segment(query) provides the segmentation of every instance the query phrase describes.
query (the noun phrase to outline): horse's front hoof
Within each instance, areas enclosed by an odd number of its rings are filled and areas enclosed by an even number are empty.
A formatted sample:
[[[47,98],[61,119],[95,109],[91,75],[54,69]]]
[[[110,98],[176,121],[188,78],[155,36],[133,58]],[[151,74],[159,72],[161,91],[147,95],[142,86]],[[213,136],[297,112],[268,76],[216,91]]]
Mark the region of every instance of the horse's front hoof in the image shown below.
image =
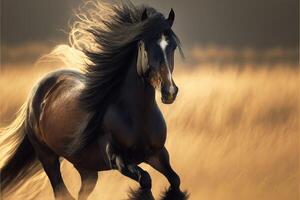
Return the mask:
[[[128,200],[154,200],[154,198],[150,189],[137,188],[139,189],[135,190],[132,190],[134,189],[130,188],[128,194]]]
[[[161,196],[161,200],[187,200],[189,197],[189,195],[187,191],[182,192],[182,191],[179,190],[181,189],[172,189],[171,187],[165,191]]]

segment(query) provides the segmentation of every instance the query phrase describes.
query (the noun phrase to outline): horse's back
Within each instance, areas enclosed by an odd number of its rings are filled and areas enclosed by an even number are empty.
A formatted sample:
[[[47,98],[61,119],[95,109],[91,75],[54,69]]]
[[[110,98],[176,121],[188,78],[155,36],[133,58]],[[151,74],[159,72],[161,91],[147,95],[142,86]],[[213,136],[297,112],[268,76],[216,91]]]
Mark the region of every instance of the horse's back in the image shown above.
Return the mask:
[[[50,73],[42,79],[38,86],[36,96],[42,96],[38,93],[43,93],[41,101],[39,105],[40,110],[38,120],[38,131],[35,133],[37,137],[50,147],[53,151],[60,155],[72,153],[72,149],[76,149],[76,146],[81,145],[81,134],[85,127],[88,121],[90,116],[81,108],[79,99],[81,91],[84,87],[83,76],[81,72],[73,70],[61,70]],[[41,87],[43,91],[39,90]]]

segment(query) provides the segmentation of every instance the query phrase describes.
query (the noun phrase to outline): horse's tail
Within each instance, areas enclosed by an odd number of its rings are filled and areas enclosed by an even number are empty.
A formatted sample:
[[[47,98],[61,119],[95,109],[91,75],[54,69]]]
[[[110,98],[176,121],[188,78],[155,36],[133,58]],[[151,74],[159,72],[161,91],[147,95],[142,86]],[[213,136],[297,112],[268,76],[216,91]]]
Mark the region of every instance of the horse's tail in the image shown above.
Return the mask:
[[[17,118],[7,127],[0,130],[0,150],[1,154],[6,156],[1,158],[1,163],[0,180],[1,178],[0,184],[2,191],[11,183],[24,177],[26,169],[33,165],[34,161],[36,160],[36,156],[33,147],[28,138],[28,132],[33,131],[30,125],[29,120],[29,106],[31,101],[30,97],[25,104],[21,108],[18,113]]]

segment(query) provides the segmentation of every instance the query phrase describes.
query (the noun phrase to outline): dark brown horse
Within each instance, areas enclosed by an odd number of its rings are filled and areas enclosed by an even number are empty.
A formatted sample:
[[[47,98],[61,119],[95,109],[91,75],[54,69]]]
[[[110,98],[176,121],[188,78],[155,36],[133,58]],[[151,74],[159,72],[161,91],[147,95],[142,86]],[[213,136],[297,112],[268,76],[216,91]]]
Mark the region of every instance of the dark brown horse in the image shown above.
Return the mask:
[[[4,190],[9,184],[20,179],[24,170],[36,160],[40,161],[51,183],[55,197],[59,199],[72,199],[61,177],[59,157],[63,157],[72,163],[80,174],[82,183],[78,199],[86,199],[96,184],[98,171],[117,169],[124,175],[140,183],[140,189],[131,193],[131,199],[153,199],[151,191],[151,179],[148,173],[137,165],[143,162],[147,163],[164,175],[170,183],[170,188],[163,194],[163,199],[187,199],[186,193],[180,191],[180,179],[170,165],[168,152],[165,146],[167,126],[155,100],[155,88],[159,88],[161,93],[161,99],[163,103],[170,104],[175,100],[178,90],[172,78],[174,63],[174,51],[179,45],[179,40],[171,29],[175,15],[172,9],[167,18],[153,8],[144,6],[136,7],[129,2],[112,5],[97,5],[102,8],[106,7],[111,13],[111,17],[105,17],[97,24],[90,24],[94,19],[80,21],[84,25],[81,33],[88,34],[99,48],[80,49],[88,60],[85,71],[66,69],[52,72],[46,76],[35,86],[30,97],[21,111],[17,123],[6,130],[22,135],[22,139],[15,152],[1,170],[1,186]]]

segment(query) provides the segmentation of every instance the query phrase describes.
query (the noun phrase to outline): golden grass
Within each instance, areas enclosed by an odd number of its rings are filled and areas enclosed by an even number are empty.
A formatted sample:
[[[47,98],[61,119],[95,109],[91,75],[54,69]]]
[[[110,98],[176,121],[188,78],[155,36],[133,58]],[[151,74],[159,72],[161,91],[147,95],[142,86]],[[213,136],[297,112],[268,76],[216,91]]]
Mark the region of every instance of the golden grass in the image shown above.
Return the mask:
[[[285,66],[274,68],[256,68],[251,66],[241,70],[230,68],[219,70],[211,66],[201,66],[191,70],[178,69],[175,73],[174,77],[180,89],[176,102],[172,106],[161,105],[164,114],[168,125],[168,137],[166,145],[170,152],[172,165],[180,175],[182,179],[182,188],[190,191],[192,200],[272,200],[299,200],[299,99],[299,75],[297,69],[285,68]],[[49,68],[4,69],[0,76],[0,89],[1,125],[5,125],[14,118],[14,114],[25,99],[30,89],[40,76],[47,72]],[[89,199],[102,199],[113,200],[126,198],[126,192],[129,186],[136,187],[136,183],[122,176],[117,172],[101,172],[100,177],[95,190]],[[4,194],[5,199],[53,199],[49,182],[45,177],[45,173],[41,173],[14,190],[9,194]],[[63,162],[63,176],[71,193],[76,196],[80,185],[79,176],[68,162]],[[159,174],[146,165],[141,165],[151,173],[153,180],[153,192],[156,197],[168,185],[166,180]]]

